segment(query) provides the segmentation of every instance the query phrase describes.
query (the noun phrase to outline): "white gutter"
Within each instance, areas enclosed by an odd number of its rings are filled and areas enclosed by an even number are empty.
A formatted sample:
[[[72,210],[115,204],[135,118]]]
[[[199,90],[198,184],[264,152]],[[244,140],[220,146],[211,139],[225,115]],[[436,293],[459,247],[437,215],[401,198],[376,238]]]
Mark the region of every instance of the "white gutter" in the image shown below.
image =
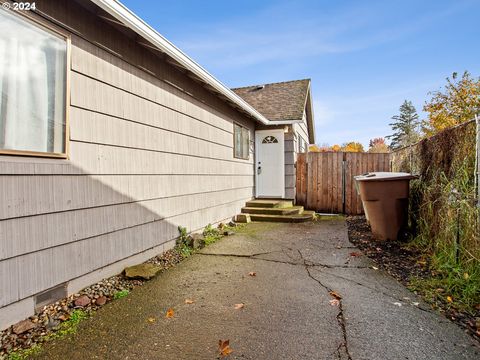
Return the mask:
[[[275,121],[268,121],[268,125],[287,125],[294,124],[303,123],[303,120],[277,120]]]
[[[157,47],[163,52],[180,64],[187,70],[194,74],[203,81],[237,105],[258,121],[266,125],[273,124],[255,109],[204,69],[198,64],[141,19],[121,3],[115,0],[89,0],[139,35]]]

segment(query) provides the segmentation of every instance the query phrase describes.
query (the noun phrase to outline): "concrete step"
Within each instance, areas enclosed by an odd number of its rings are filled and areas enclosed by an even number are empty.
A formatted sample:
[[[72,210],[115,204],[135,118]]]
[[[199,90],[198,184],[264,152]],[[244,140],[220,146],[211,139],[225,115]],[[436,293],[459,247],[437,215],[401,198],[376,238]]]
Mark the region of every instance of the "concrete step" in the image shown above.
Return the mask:
[[[256,199],[247,202],[246,207],[274,208],[288,208],[293,206],[293,202],[291,201],[286,200],[270,199]]]
[[[279,215],[257,214],[249,214],[252,221],[276,222],[289,222],[294,223],[310,221],[314,220],[314,214],[303,214],[290,215]]]
[[[245,207],[241,209],[242,213],[255,214],[279,215],[290,215],[301,214],[304,210],[303,206],[292,206],[294,207],[284,208],[272,208],[250,207]]]

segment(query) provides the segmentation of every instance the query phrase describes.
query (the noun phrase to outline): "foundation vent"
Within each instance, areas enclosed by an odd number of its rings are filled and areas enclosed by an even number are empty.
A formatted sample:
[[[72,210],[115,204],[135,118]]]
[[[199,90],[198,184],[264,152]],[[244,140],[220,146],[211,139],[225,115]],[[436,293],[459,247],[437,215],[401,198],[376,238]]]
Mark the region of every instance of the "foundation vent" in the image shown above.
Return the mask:
[[[67,283],[64,283],[45,291],[38,294],[34,296],[35,306],[35,312],[40,312],[43,308],[45,306],[67,297]]]

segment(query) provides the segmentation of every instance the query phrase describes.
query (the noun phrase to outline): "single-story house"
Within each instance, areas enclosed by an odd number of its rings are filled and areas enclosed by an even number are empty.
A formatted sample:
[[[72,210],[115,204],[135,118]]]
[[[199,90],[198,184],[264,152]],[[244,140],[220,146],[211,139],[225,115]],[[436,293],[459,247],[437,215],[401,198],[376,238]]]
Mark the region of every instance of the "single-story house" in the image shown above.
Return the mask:
[[[18,2],[0,0],[0,131],[0,329],[27,317],[45,305],[123,270],[125,266],[139,263],[174,246],[180,224],[192,231],[230,219],[253,197],[295,198],[295,156],[314,141],[312,104],[309,79],[230,90],[120,3],[113,0],[37,0],[29,10],[18,10]]]

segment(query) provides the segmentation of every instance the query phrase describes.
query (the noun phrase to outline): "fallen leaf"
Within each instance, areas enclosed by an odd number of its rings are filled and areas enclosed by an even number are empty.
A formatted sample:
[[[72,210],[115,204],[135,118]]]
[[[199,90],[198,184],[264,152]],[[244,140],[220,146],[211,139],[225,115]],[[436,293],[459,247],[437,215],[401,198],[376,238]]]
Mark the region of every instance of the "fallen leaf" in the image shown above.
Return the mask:
[[[377,270],[380,268],[373,266],[372,265],[372,269]]]
[[[256,272],[249,272],[248,275],[254,277],[256,276]]]
[[[361,253],[355,252],[351,252],[349,255],[352,257],[362,256],[361,255]]]
[[[446,298],[447,302],[452,303],[453,302],[453,298],[451,296],[447,296]]]
[[[219,340],[219,348],[220,356],[223,357],[227,356],[234,351],[229,347],[229,340]]]
[[[332,291],[329,292],[329,294],[333,297],[338,300],[341,300],[342,298],[342,296],[336,292],[332,290]]]
[[[173,308],[169,308],[166,313],[166,318],[172,318],[174,316],[174,312]]]
[[[398,302],[394,302],[396,303],[392,303],[396,306],[397,306],[401,307],[402,305],[402,303]]]
[[[193,304],[194,302],[194,300],[189,299],[185,299],[185,304]]]
[[[235,309],[239,310],[240,309],[244,308],[244,304],[242,303],[238,303],[240,304],[236,304],[234,305]]]
[[[464,279],[467,280],[469,279],[469,275],[466,271],[463,275]]]
[[[340,301],[336,299],[332,299],[329,301],[330,305],[334,306],[338,306],[340,305]]]
[[[376,246],[376,251],[380,252],[383,250],[381,248],[377,247]]]
[[[156,320],[156,318],[154,317],[150,317],[146,320],[150,323],[154,323]]]
[[[412,304],[415,306],[419,306],[419,302],[413,302]]]

